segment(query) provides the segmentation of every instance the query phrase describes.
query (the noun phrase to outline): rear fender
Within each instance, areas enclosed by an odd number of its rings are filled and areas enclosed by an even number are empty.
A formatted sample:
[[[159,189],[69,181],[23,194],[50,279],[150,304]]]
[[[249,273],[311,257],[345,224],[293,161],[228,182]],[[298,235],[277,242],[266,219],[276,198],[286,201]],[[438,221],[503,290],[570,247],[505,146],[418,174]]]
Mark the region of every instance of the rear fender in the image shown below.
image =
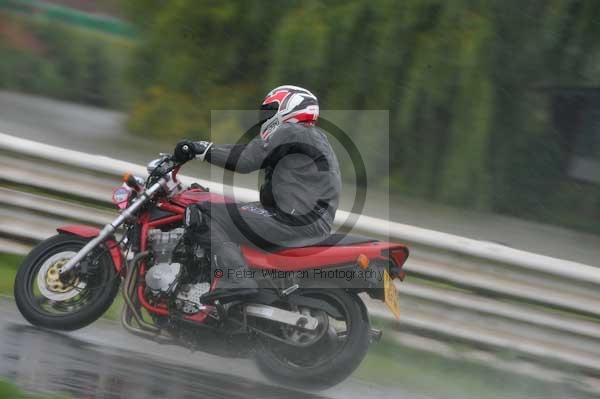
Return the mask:
[[[59,234],[68,234],[85,238],[93,238],[99,235],[100,229],[91,226],[81,225],[68,225],[58,228],[57,230]],[[124,260],[123,255],[119,246],[115,239],[112,236],[104,241],[111,255],[116,272],[119,274],[123,271]]]

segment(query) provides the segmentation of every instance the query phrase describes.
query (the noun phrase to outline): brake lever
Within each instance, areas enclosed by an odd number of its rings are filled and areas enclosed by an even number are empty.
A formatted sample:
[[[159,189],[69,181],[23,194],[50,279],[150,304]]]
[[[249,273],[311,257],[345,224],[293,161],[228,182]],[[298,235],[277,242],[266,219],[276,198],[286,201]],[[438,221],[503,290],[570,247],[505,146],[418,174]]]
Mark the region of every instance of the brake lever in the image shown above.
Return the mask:
[[[185,164],[188,161],[181,162],[175,161],[173,154],[163,153],[159,153],[159,155],[162,159],[150,174],[146,181],[148,186],[154,183],[154,178],[159,178],[163,177],[177,168]]]

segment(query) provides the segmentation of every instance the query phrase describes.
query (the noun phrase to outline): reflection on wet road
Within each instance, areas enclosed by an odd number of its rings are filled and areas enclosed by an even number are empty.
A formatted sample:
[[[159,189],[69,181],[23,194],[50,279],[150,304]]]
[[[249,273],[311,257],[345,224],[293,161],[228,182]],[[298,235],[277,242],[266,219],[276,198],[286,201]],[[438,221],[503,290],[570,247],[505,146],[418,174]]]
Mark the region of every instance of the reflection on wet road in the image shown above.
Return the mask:
[[[345,399],[360,398],[395,399],[419,399],[425,396],[406,391],[398,386],[384,386],[352,377],[331,389],[320,393],[302,392],[279,386],[268,380],[259,373],[253,361],[249,359],[225,358],[201,352],[194,352],[179,346],[163,345],[128,334],[118,323],[102,319],[83,329],[67,333],[55,332],[36,328],[28,324],[19,313],[12,298],[0,296],[0,379],[10,380],[26,391],[69,394],[73,398],[126,399],[157,398],[164,399],[195,398],[271,398],[275,399],[318,398]]]
[[[319,397],[314,395],[289,390],[242,378],[162,363],[135,353],[128,353],[123,351],[110,353],[105,350],[67,335],[38,329],[24,325],[8,323],[4,325],[1,332],[0,351],[0,376],[15,382],[24,389],[40,392],[63,393],[78,398],[127,398],[131,399],[144,398],[284,398],[296,398]]]

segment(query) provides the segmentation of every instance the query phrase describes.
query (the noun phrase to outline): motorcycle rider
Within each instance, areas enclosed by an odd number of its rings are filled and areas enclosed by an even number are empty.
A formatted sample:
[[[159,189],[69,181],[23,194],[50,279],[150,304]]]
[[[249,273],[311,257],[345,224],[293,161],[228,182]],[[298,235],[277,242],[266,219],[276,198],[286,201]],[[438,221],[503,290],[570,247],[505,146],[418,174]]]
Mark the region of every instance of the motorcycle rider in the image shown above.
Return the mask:
[[[338,161],[325,133],[315,125],[319,112],[318,100],[310,91],[296,86],[286,85],[275,88],[266,95],[260,108],[260,133],[247,144],[216,144],[211,142],[183,140],[176,145],[174,156],[176,160],[185,161],[194,158],[240,173],[249,173],[260,169],[264,170],[264,180],[260,190],[260,202],[247,204],[199,204],[203,215],[207,216],[208,229],[198,237],[203,246],[211,245],[213,270],[219,270],[223,273],[214,290],[202,297],[202,302],[224,301],[242,295],[252,295],[257,293],[258,287],[254,278],[246,278],[248,269],[238,244],[249,244],[266,249],[270,246],[284,246],[291,243],[295,246],[309,245],[322,240],[329,235],[338,204],[341,187],[341,178]],[[186,220],[190,212],[198,212],[198,206],[191,205],[186,212]]]

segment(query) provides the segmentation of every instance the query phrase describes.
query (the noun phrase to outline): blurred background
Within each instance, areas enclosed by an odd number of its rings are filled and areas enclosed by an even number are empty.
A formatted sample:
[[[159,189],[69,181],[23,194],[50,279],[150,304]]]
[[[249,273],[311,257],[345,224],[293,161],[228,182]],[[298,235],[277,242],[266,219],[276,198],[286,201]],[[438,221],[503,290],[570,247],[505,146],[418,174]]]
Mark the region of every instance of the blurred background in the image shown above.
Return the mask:
[[[303,86],[314,92],[325,110],[383,110],[389,112],[389,126],[381,133],[352,120],[347,133],[365,149],[365,163],[381,173],[369,177],[369,191],[374,199],[366,205],[365,214],[598,267],[600,255],[600,33],[600,2],[592,0],[449,0],[256,1],[130,0],[0,0],[0,133],[137,163],[147,163],[158,151],[169,152],[178,139],[186,137],[224,142],[236,140],[235,124],[211,131],[211,110],[255,110],[268,90],[283,83]],[[393,351],[382,350],[367,361],[357,375],[404,397],[584,397],[599,387],[586,379],[600,375],[600,367],[558,375],[526,362],[519,351],[485,347],[485,354],[463,354],[482,345],[456,338],[444,339],[444,350],[426,342],[410,345],[396,343]],[[25,251],[10,251],[12,241],[26,246],[52,232],[53,220],[40,221],[41,208],[17,213],[18,191],[83,205],[110,214],[99,197],[80,195],[73,191],[53,192],[49,187],[58,174],[47,166],[38,171],[20,157],[1,152],[0,164],[8,172],[1,176],[3,233],[5,240],[1,288],[9,294],[14,269]],[[598,315],[589,310],[575,317],[589,329],[577,334],[600,338]],[[487,292],[488,298],[522,309],[521,305],[540,307],[539,301],[525,300],[516,294],[507,300]],[[44,176],[45,183],[25,184],[14,176]],[[40,226],[38,235],[19,232],[27,222]],[[548,341],[547,329],[531,333],[541,342]],[[98,185],[114,186],[106,176],[97,176]],[[187,173],[209,178],[209,172],[197,168]],[[555,304],[547,311],[554,316],[566,310]],[[371,386],[363,391],[365,396],[382,395]],[[353,165],[343,161],[343,172],[350,177]],[[384,358],[396,375],[377,365]],[[333,395],[349,395],[356,389],[342,388]],[[480,308],[479,324],[490,323]],[[433,335],[413,327],[414,336]],[[35,391],[48,387],[24,384]],[[561,362],[551,370],[570,368]],[[377,197],[387,202],[383,210]]]

